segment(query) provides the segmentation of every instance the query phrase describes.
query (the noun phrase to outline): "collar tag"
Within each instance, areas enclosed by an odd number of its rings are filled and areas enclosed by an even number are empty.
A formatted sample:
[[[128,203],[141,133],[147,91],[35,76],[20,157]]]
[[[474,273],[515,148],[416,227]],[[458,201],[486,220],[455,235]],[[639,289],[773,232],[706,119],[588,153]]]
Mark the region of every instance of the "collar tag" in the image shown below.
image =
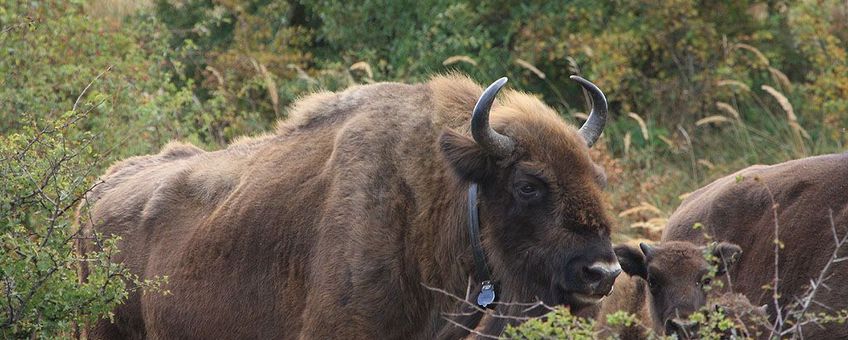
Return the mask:
[[[487,280],[481,283],[481,288],[480,292],[477,297],[477,304],[482,307],[487,308],[487,306],[493,303],[496,297],[494,284],[491,281]]]

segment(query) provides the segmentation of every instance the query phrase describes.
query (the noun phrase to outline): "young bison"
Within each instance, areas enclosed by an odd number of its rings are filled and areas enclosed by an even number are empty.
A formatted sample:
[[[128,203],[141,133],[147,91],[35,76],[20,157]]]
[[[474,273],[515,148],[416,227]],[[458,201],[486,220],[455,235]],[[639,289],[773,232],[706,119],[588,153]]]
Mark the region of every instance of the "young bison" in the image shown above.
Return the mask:
[[[707,305],[711,296],[717,296],[717,291],[713,286],[712,279],[722,277],[731,265],[737,261],[742,252],[741,248],[734,244],[722,242],[710,247],[699,246],[686,242],[665,242],[660,244],[652,245],[641,243],[638,248],[626,244],[616,246],[615,250],[622,268],[628,276],[623,275],[616,279],[613,293],[604,301],[599,314],[599,325],[602,329],[611,330],[621,335],[625,339],[638,339],[645,338],[647,331],[652,330],[657,334],[680,334],[694,331],[696,326],[687,320],[689,315]],[[620,310],[636,315],[639,323],[626,327],[612,327],[606,324],[606,316]]]

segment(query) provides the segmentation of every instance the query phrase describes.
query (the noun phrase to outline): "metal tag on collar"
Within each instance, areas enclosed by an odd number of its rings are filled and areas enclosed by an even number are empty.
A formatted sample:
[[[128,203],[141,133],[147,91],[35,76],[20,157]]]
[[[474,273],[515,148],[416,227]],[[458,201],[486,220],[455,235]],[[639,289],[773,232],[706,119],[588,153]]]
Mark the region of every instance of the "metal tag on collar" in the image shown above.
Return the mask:
[[[489,305],[493,303],[496,297],[494,284],[490,280],[486,280],[481,283],[481,288],[480,292],[477,297],[477,304],[482,307],[486,308]]]

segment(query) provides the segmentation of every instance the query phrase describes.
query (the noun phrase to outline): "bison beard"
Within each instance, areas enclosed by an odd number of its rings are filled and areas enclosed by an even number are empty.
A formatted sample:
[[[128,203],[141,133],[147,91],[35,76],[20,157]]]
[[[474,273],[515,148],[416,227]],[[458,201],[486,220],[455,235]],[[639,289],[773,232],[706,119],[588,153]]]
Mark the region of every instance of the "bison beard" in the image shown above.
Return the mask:
[[[207,152],[185,144],[171,143],[156,155],[134,157],[113,165],[86,200],[94,203],[91,222],[83,226],[84,231],[120,236],[121,253],[113,258],[141,277],[168,276],[170,295],[132,293],[126,303],[115,309],[115,323],[100,321],[91,332],[94,338],[411,338],[453,337],[461,334],[443,318],[443,313],[461,311],[465,305],[426,287],[436,287],[458,296],[465,295],[468,277],[475,273],[467,223],[466,191],[471,181],[479,184],[480,239],[492,280],[499,284],[499,301],[565,304],[577,309],[592,305],[606,295],[620,270],[609,240],[609,220],[601,201],[604,176],[588,157],[588,148],[598,137],[605,121],[606,102],[601,91],[586,80],[574,78],[590,92],[595,104],[590,118],[580,131],[564,123],[554,111],[530,95],[506,90],[499,102],[494,100],[505,79],[485,91],[464,76],[441,76],[419,85],[384,83],[351,88],[339,93],[318,93],[297,101],[275,133],[241,140],[221,151]],[[519,314],[519,309],[503,303],[495,307],[505,314]],[[482,313],[472,313],[463,322],[472,329]],[[492,322],[486,332],[497,334],[503,329],[503,322]]]

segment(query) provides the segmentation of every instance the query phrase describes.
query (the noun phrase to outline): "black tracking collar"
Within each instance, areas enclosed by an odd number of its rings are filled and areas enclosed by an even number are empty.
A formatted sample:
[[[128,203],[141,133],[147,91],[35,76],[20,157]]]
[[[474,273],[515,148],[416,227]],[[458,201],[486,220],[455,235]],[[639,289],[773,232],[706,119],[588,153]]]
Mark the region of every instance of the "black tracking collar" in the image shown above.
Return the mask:
[[[491,280],[491,275],[485,261],[485,254],[481,245],[479,223],[479,217],[477,200],[478,192],[478,184],[472,182],[469,187],[468,192],[468,220],[469,236],[473,254],[475,266],[475,280],[481,284],[481,290],[477,297],[476,302],[478,305],[484,308],[493,303],[496,297],[494,284]]]

